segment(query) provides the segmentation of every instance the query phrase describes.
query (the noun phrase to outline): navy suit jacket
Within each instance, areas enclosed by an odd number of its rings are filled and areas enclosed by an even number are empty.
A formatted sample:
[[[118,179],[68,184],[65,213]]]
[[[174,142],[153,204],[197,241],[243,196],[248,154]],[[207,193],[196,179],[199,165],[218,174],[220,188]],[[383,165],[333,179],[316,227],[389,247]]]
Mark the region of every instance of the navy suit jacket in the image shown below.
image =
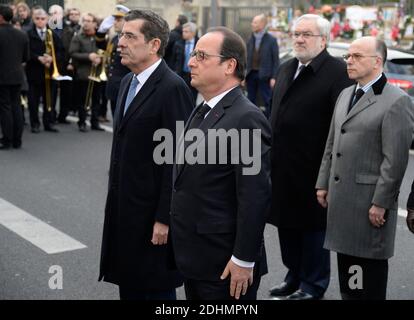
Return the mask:
[[[277,70],[279,66],[279,50],[278,46],[277,41],[273,36],[266,32],[262,38],[259,50],[260,59],[259,76],[260,80],[268,80],[272,78],[276,78]],[[247,44],[247,76],[252,69],[253,55],[255,48],[255,38],[253,33]]]

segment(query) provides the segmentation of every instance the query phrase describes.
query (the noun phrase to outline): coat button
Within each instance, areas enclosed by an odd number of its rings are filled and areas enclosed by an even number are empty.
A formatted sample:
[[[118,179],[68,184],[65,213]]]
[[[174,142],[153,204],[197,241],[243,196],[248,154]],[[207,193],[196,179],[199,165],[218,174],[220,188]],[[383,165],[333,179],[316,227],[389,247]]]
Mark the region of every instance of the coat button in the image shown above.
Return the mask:
[[[341,134],[345,134],[346,132],[346,130],[345,129],[341,129]]]
[[[340,182],[338,181],[340,180],[338,176],[335,176],[334,179],[336,182]]]
[[[337,153],[337,158],[339,158],[343,155],[341,153]]]

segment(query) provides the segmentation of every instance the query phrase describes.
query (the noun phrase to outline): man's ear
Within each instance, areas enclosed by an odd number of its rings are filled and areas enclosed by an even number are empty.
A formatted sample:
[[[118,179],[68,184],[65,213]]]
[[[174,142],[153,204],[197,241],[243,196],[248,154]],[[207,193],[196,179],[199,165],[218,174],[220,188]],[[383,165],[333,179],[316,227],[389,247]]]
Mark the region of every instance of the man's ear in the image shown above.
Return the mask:
[[[157,54],[159,50],[161,44],[161,40],[157,38],[155,38],[151,40],[152,44],[151,45],[151,53],[153,54]]]
[[[227,60],[227,65],[226,74],[230,75],[234,74],[237,66],[237,63],[236,59],[232,58]]]

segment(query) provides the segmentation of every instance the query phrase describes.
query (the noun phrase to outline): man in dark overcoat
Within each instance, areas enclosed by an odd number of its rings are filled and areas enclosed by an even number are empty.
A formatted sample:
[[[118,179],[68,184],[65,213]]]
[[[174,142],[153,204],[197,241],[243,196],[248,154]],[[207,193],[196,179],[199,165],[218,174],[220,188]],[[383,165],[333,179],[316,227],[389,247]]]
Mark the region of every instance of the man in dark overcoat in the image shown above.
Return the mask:
[[[159,142],[154,141],[154,134],[160,128],[175,134],[176,121],[186,121],[193,107],[191,92],[183,80],[170,69],[162,59],[168,38],[169,26],[162,18],[151,11],[132,10],[125,18],[125,22],[118,44],[123,64],[130,68],[132,72],[125,76],[121,83],[114,121],[114,133],[111,157],[108,194],[105,212],[100,275],[99,279],[119,285],[120,299],[156,300],[154,299],[171,300],[176,298],[175,288],[181,286],[182,281],[177,271],[171,268],[169,263],[170,251],[168,238],[170,219],[170,205],[172,190],[172,158],[170,164],[158,164],[154,158],[154,150]]]
[[[273,95],[271,122],[273,132],[272,149],[272,206],[269,222],[278,227],[279,238],[283,263],[289,269],[282,284],[271,289],[271,296],[286,296],[290,299],[318,299],[323,296],[328,286],[330,277],[330,260],[329,251],[323,249],[326,225],[326,210],[318,204],[314,189],[336,100],[340,92],[352,83],[347,76],[345,63],[329,55],[326,49],[330,30],[328,21],[316,15],[303,15],[294,25],[292,34],[295,57],[280,66]]]

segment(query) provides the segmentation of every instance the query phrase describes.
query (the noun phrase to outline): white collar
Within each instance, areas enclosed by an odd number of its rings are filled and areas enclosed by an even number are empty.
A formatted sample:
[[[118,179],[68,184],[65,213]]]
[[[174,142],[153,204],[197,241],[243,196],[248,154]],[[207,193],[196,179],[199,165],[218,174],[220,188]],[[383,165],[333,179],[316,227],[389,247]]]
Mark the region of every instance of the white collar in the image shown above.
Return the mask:
[[[148,79],[161,63],[162,61],[161,57],[160,59],[153,64],[149,67],[137,75],[136,74],[134,75],[138,80],[141,86],[143,86]]]
[[[239,86],[237,85],[226,91],[214,97],[208,101],[205,101],[206,104],[212,109],[223,99],[225,95],[226,95],[235,88]]]
[[[382,72],[379,76],[372,80],[362,87],[361,86],[359,83],[357,84],[356,89],[355,91],[359,89],[360,88],[366,93],[372,86],[375,83],[381,78],[382,74]]]
[[[312,60],[307,62],[306,64],[302,64],[298,59],[298,65],[297,70],[298,70],[302,67],[300,66],[305,66],[306,67],[310,64]]]

